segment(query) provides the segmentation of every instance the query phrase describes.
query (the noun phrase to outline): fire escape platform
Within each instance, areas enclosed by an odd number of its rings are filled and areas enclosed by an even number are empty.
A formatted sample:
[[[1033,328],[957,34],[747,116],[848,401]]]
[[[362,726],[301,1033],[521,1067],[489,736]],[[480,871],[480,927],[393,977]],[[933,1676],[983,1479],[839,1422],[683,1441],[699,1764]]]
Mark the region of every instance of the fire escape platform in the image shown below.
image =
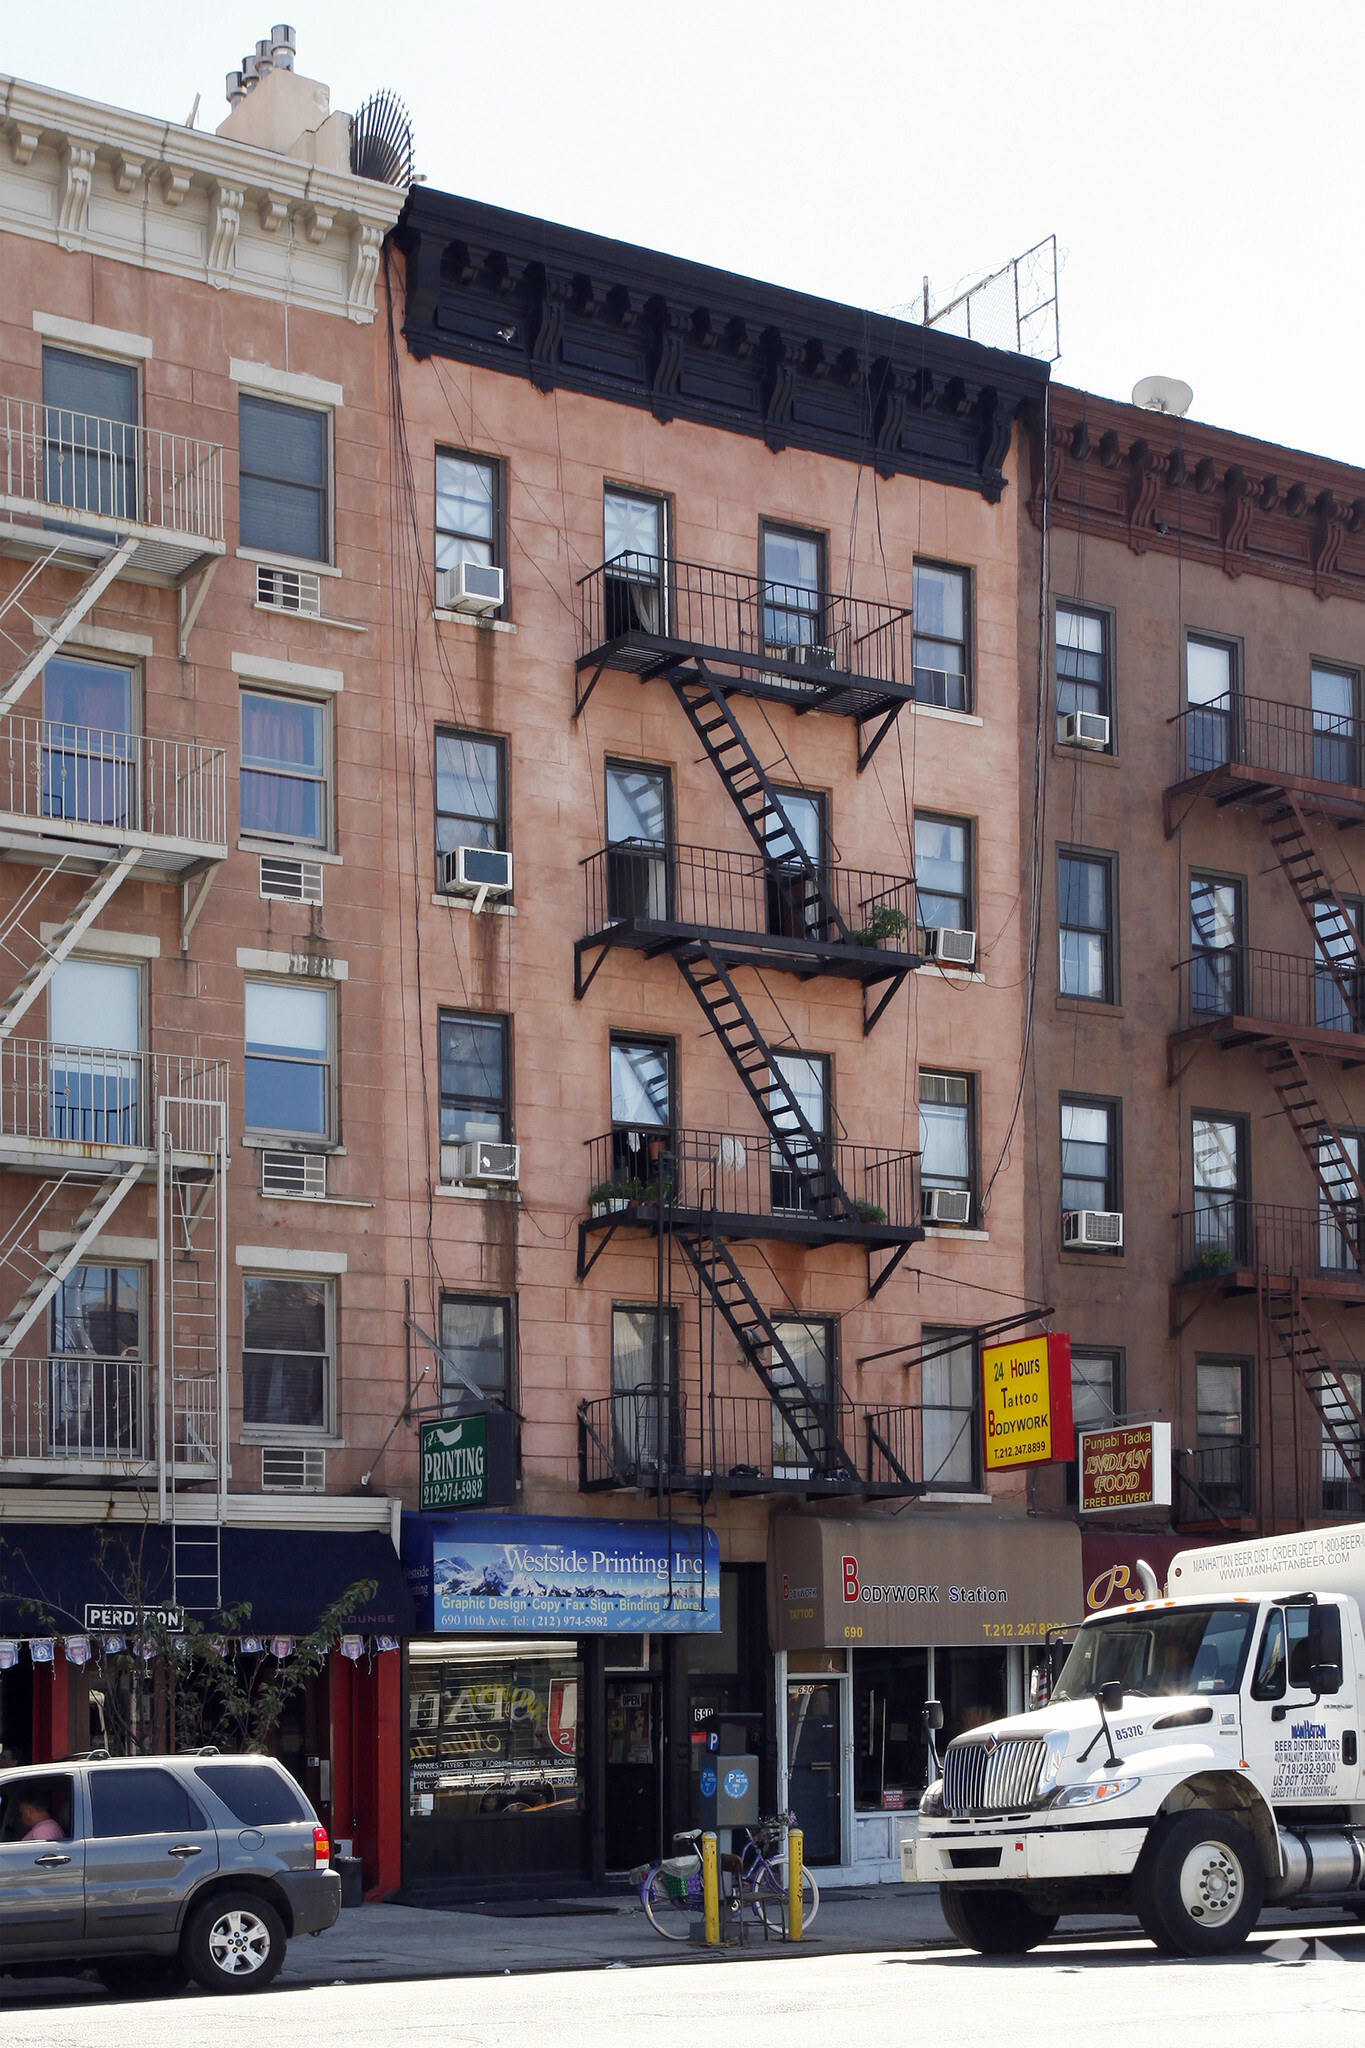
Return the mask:
[[[155,1183],[157,1175],[157,1155],[154,1149],[118,1144],[89,1143],[51,1138],[14,1136],[0,1133],[0,1172],[56,1173],[101,1179],[116,1163],[126,1168],[139,1163],[142,1182]],[[216,1154],[174,1149],[168,1155],[179,1171],[208,1174],[217,1168]]]
[[[1213,1020],[1188,1025],[1168,1034],[1168,1072],[1173,1072],[1180,1066],[1176,1054],[1181,1047],[1203,1042],[1224,1051],[1254,1046],[1291,1042],[1305,1053],[1339,1062],[1346,1068],[1365,1063],[1365,1034],[1330,1028],[1295,1024],[1288,1028],[1284,1022],[1230,1012]]]
[[[813,666],[807,662],[765,651],[643,633],[638,628],[589,649],[577,658],[577,672],[611,670],[633,674],[645,679],[671,676],[702,662],[718,671],[715,679],[720,690],[784,705],[800,714],[816,710],[864,721],[914,700],[913,684],[872,679],[855,671]]]
[[[879,945],[847,945],[824,939],[726,929],[687,923],[629,917],[613,921],[575,942],[577,955],[621,947],[654,957],[671,952],[674,947],[705,939],[730,967],[789,970],[803,978],[830,977],[849,979],[868,986],[910,973],[923,964],[922,956],[913,951],[894,951]]]
[[[118,827],[99,826],[95,837],[90,821],[45,819],[35,828],[34,821],[19,813],[0,809],[0,855],[29,865],[46,866],[64,857],[69,868],[81,862],[93,870],[104,867],[112,850],[137,849],[139,856],[133,871],[148,879],[188,880],[227,859],[229,850],[225,841],[211,843]]]
[[[922,1225],[904,1225],[812,1215],[794,1210],[759,1214],[683,1207],[667,1204],[667,1231],[705,1242],[712,1234],[728,1240],[770,1240],[797,1243],[816,1248],[836,1244],[848,1244],[871,1249],[907,1249],[925,1240],[926,1232]],[[580,1222],[580,1233],[591,1235],[623,1228],[641,1229],[658,1236],[660,1223],[658,1203],[628,1202],[594,1214]]]
[[[1206,798],[1220,808],[1249,806],[1256,809],[1276,801],[1289,792],[1308,800],[1314,810],[1329,816],[1341,827],[1365,823],[1365,788],[1337,781],[1321,780],[1289,770],[1230,761],[1167,786],[1163,792],[1163,819],[1166,838],[1171,838],[1187,808],[1195,801]]]

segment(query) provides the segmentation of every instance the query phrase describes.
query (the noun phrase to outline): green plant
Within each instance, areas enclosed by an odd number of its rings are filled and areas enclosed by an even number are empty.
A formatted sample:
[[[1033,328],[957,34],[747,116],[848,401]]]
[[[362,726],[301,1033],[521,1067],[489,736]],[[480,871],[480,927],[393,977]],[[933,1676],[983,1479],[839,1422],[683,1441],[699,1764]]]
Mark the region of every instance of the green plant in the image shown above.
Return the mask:
[[[859,943],[868,946],[873,946],[902,939],[908,931],[908,916],[890,904],[878,904],[871,910],[865,927],[855,935]]]
[[[589,1206],[595,1208],[613,1203],[648,1204],[657,1202],[659,1191],[656,1179],[645,1180],[632,1178],[624,1180],[600,1182],[589,1190]],[[668,1201],[673,1191],[671,1177],[665,1176],[663,1184],[664,1199]]]
[[[1210,1276],[1228,1271],[1235,1264],[1232,1252],[1224,1247],[1207,1247],[1200,1254],[1197,1265],[1197,1271],[1202,1276]]]
[[[887,1218],[884,1208],[868,1200],[856,1199],[854,1204],[859,1220],[869,1223],[881,1224],[886,1222]]]

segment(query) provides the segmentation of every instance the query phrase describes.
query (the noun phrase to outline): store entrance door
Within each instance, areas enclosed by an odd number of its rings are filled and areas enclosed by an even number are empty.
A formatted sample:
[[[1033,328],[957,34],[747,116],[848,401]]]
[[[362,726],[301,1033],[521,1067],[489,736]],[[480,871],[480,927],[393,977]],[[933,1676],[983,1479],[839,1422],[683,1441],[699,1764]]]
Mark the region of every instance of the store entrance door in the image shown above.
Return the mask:
[[[787,1684],[787,1742],[789,1803],[803,1834],[803,1858],[813,1864],[838,1864],[841,1853],[841,1811],[840,1678],[794,1679]]]
[[[609,1870],[620,1871],[655,1859],[659,1852],[661,1741],[661,1686],[658,1679],[645,1675],[606,1680],[606,1862]]]

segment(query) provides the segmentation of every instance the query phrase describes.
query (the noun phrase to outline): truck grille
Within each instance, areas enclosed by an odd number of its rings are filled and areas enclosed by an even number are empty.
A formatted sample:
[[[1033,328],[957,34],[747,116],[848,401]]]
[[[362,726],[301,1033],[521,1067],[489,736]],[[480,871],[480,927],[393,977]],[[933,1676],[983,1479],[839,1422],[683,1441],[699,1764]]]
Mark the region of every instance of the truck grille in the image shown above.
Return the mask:
[[[946,1812],[955,1818],[1020,1811],[1029,1807],[1035,1794],[1046,1748],[1045,1738],[1008,1739],[990,1744],[986,1740],[960,1738],[949,1745],[944,1758],[944,1804]]]

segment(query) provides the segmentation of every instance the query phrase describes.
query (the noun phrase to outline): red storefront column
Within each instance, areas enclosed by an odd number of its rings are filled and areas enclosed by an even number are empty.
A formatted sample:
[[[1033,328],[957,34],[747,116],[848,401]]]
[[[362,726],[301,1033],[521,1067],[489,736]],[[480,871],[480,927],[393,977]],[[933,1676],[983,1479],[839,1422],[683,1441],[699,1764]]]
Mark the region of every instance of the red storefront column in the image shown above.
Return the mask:
[[[51,1665],[34,1665],[33,1670],[33,1761],[41,1764],[67,1758],[70,1749],[68,1669],[62,1647],[55,1646]]]
[[[401,1885],[401,1776],[402,1754],[401,1703],[401,1655],[394,1651],[374,1654],[367,1668],[356,1669],[356,1751],[353,1764],[356,1792],[356,1848],[362,1859],[367,1898],[380,1897]]]

